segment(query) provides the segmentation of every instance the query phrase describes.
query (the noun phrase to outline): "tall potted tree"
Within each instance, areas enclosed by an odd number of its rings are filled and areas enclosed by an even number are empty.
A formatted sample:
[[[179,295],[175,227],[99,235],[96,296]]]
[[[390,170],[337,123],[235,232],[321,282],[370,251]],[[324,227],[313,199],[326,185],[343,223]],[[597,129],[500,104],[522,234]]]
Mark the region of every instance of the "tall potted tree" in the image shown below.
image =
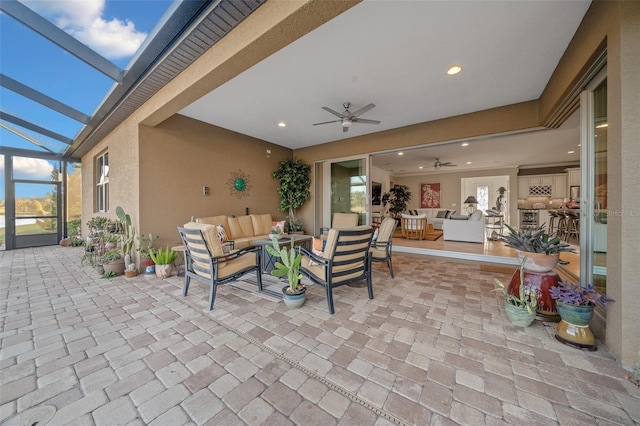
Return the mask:
[[[388,203],[390,206],[388,210],[391,216],[396,219],[399,219],[403,211],[405,211],[407,207],[407,203],[412,199],[412,193],[408,190],[408,186],[404,185],[395,185],[386,193],[382,197],[382,203],[385,208]]]
[[[279,211],[288,212],[289,231],[302,231],[302,223],[295,217],[295,213],[310,197],[310,193],[309,189],[311,182],[310,173],[311,167],[300,159],[288,159],[279,163],[279,168],[271,174],[273,178],[278,179],[280,186],[277,191],[281,198]]]

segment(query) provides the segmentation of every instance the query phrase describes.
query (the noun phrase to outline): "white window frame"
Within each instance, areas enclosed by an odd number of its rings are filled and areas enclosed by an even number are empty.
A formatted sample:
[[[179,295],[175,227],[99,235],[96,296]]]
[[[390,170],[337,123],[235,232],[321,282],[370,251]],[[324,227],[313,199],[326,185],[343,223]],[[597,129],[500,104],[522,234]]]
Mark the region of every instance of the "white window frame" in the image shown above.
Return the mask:
[[[101,213],[109,212],[109,156],[107,151],[98,156],[95,161],[95,179],[96,183],[95,202],[95,211]]]

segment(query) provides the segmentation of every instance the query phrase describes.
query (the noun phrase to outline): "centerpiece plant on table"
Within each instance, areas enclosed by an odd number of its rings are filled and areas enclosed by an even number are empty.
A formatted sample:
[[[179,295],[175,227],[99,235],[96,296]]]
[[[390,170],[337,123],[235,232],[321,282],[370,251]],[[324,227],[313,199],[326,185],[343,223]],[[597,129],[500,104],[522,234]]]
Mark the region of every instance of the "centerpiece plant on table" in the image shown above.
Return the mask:
[[[505,309],[507,316],[514,326],[528,327],[535,320],[537,309],[537,300],[535,292],[525,287],[524,282],[524,265],[526,261],[526,255],[521,263],[520,272],[520,283],[518,295],[514,295],[509,292],[504,284],[499,279],[493,279],[497,287],[494,291],[502,291],[505,301]]]
[[[288,285],[282,288],[284,302],[288,307],[293,308],[301,307],[305,301],[306,287],[299,281],[303,278],[300,272],[300,267],[302,259],[302,255],[299,250],[295,247],[294,238],[291,238],[290,247],[284,246],[280,246],[277,237],[272,238],[272,246],[266,246],[266,249],[269,254],[281,260],[275,263],[275,268],[270,272],[274,276],[280,278],[287,277]]]
[[[518,230],[515,229],[506,223],[505,225],[509,232],[507,235],[499,236],[500,240],[505,243],[507,247],[515,248],[516,256],[520,261],[526,255],[528,260],[524,267],[528,271],[544,273],[551,270],[556,266],[559,261],[559,254],[562,252],[576,252],[569,244],[563,242],[558,236],[553,236],[545,232],[545,224],[538,227],[528,227]]]

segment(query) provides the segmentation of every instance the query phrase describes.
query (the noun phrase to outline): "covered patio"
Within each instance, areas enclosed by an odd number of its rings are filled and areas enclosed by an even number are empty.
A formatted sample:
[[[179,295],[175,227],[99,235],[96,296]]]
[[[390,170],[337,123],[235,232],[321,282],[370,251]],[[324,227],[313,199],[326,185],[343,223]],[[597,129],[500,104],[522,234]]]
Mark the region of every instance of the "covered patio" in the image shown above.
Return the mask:
[[[640,390],[626,378],[626,372],[600,341],[596,352],[581,351],[561,344],[554,339],[555,324],[537,321],[526,329],[510,326],[501,299],[493,290],[493,278],[508,279],[511,268],[489,268],[481,264],[400,253],[394,255],[395,280],[391,280],[383,264],[374,265],[374,300],[368,300],[364,288],[342,287],[334,292],[336,315],[329,315],[322,289],[311,286],[304,308],[288,311],[284,305],[232,287],[220,287],[214,311],[207,311],[207,287],[193,284],[188,298],[182,296],[182,277],[163,279],[145,277],[102,279],[92,268],[80,266],[83,248],[43,247],[0,252],[1,371],[0,420],[3,424],[154,424],[264,425],[511,424],[635,424],[640,422]]]

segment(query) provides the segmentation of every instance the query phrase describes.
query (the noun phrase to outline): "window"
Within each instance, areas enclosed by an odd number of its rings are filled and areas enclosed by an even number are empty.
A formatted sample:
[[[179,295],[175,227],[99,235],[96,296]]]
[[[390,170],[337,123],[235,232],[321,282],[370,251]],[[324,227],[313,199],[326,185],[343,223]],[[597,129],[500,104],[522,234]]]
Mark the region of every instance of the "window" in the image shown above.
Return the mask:
[[[108,151],[98,157],[96,161],[96,212],[107,212],[109,208],[109,164]]]
[[[478,206],[476,207],[480,209],[486,211],[489,207],[489,186],[485,185],[478,185],[476,188],[476,197],[478,201]]]

